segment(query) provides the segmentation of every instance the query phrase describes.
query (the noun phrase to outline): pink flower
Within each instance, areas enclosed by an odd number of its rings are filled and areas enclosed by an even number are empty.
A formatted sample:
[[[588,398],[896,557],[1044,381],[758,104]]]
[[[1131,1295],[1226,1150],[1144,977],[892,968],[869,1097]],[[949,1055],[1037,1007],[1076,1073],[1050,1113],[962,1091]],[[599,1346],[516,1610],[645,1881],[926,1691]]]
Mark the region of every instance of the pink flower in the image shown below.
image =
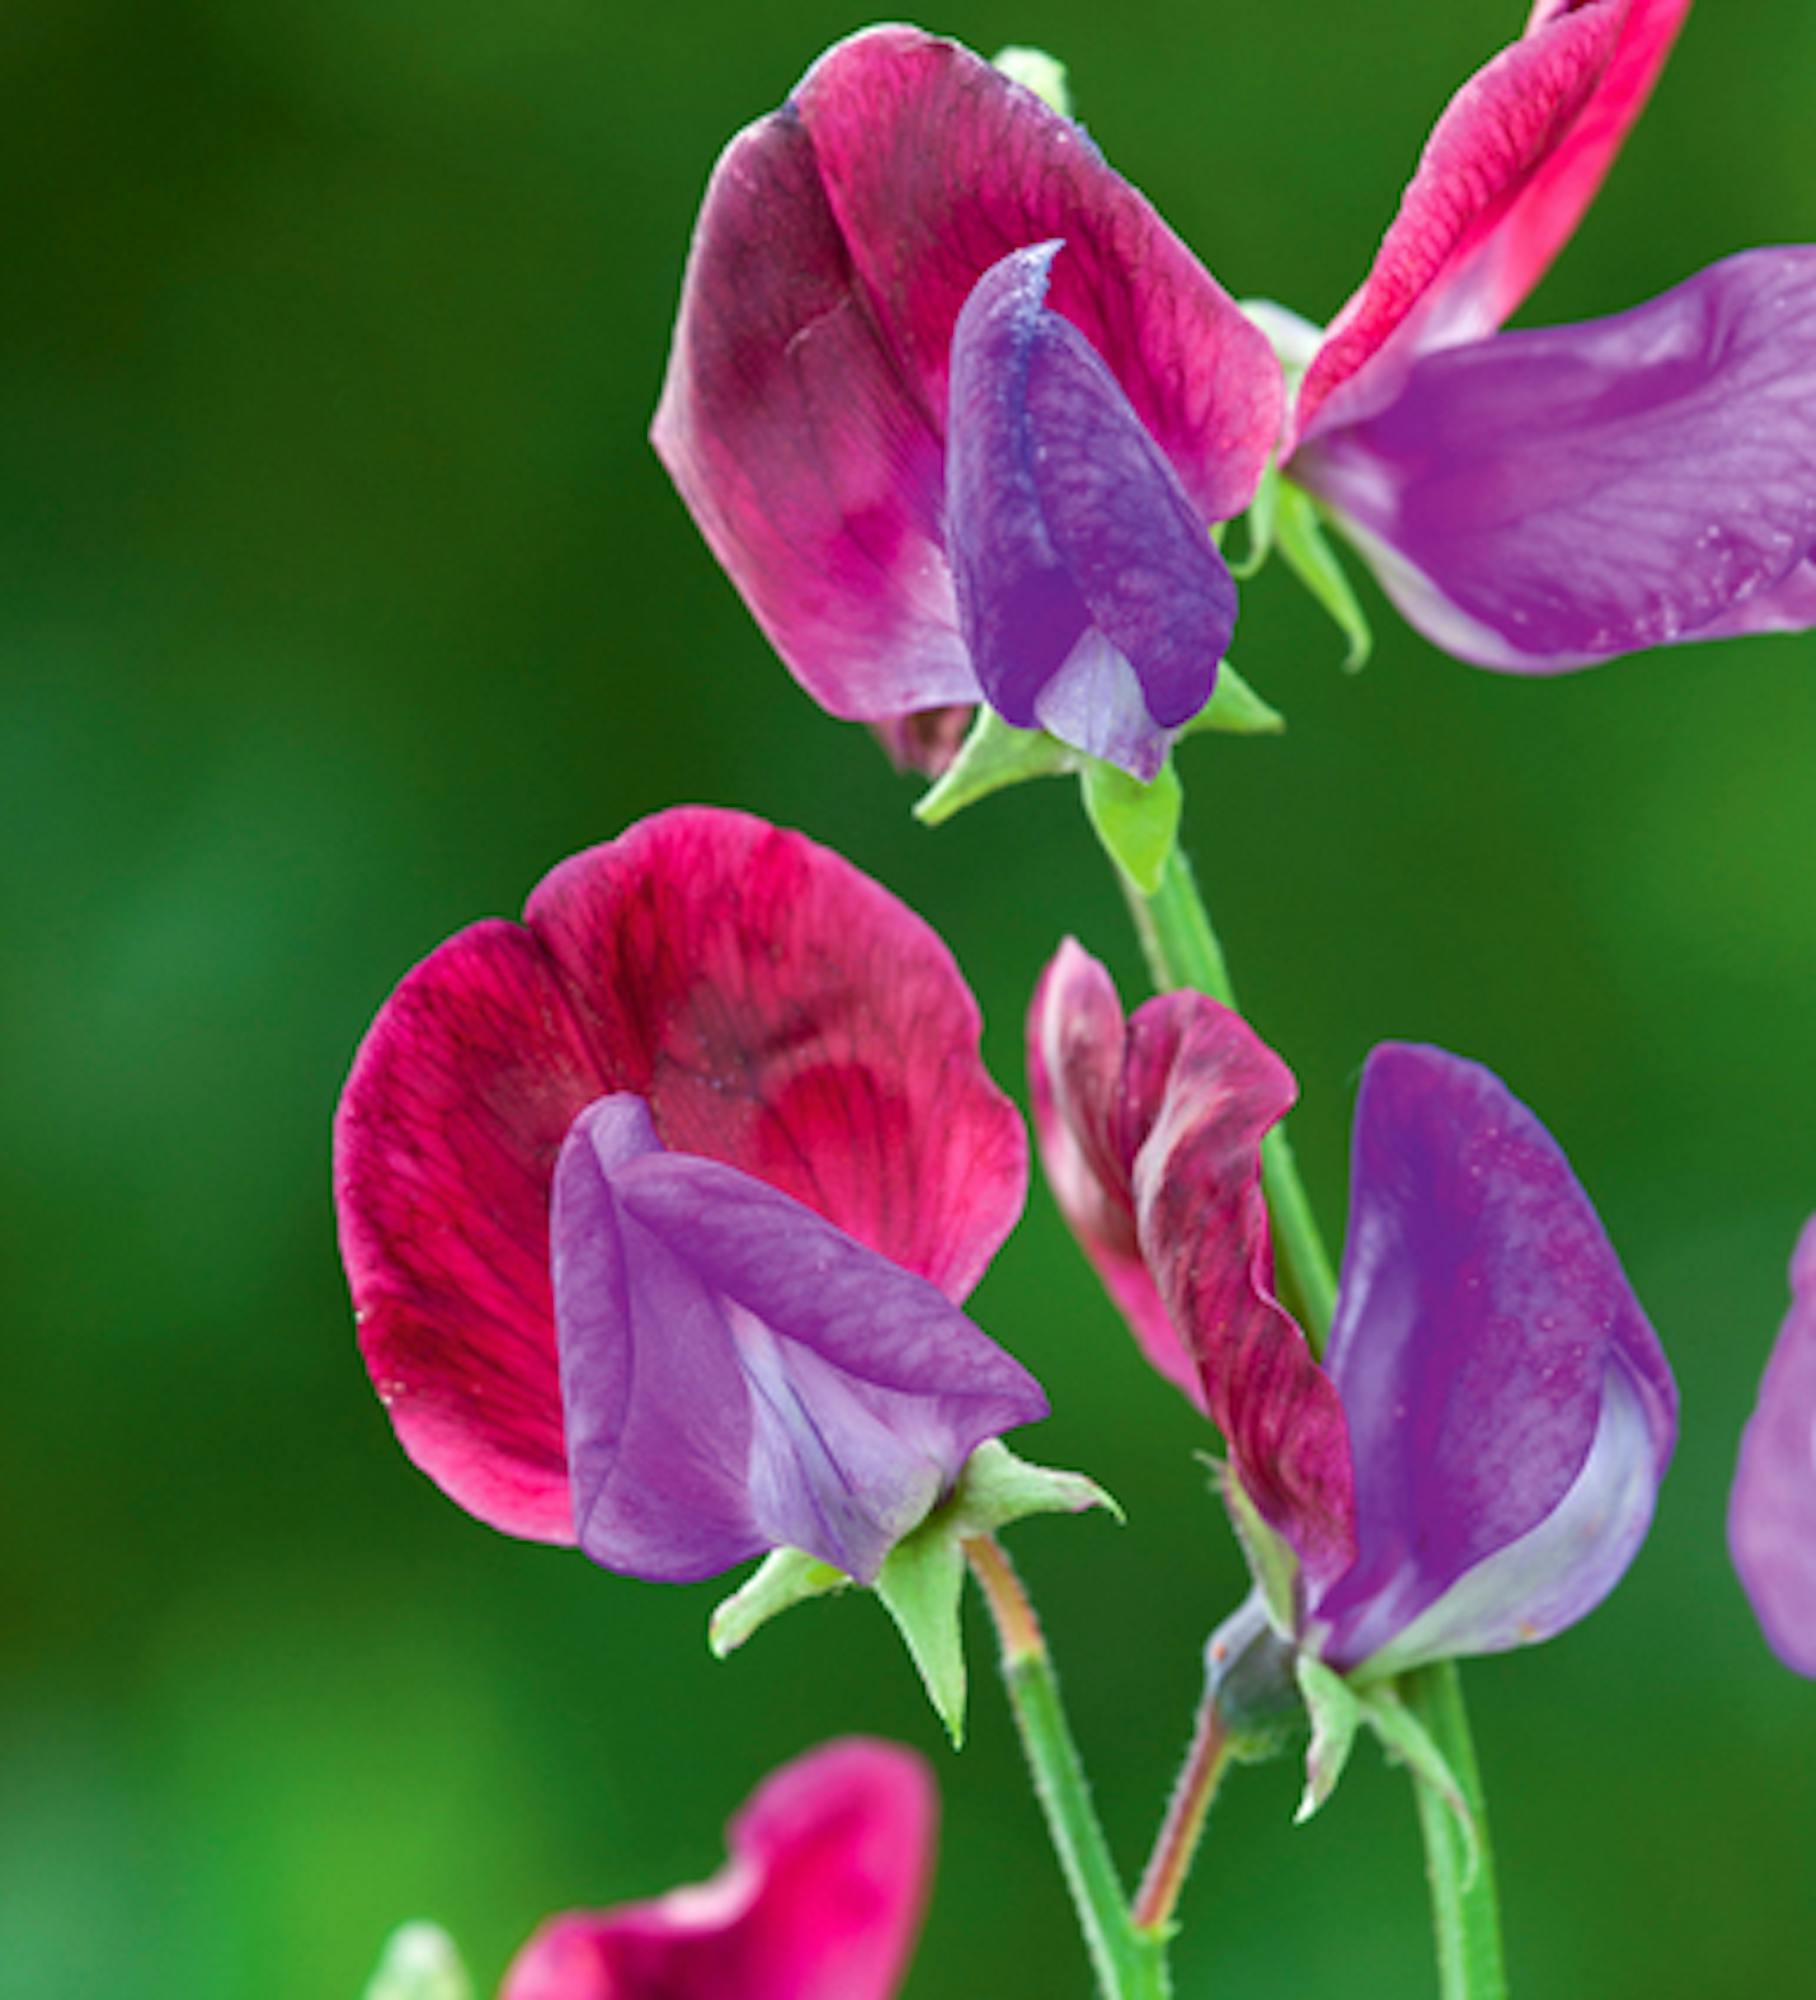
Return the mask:
[[[579,1545],[607,1568],[673,1580],[709,1575],[776,1546],[801,1546],[868,1582],[891,1544],[940,1499],[978,1442],[1046,1411],[1037,1384],[957,1310],[1021,1210],[1026,1168],[1021,1121],[981,1068],[976,1005],[944,946],[907,908],[826,848],[737,813],[679,808],[559,866],[532,894],[522,925],[488,920],[458,933],[416,968],[385,1004],[358,1054],[337,1118],[335,1180],[342,1240],[366,1363],[406,1452],[462,1506],[505,1532]]]
[[[507,1972],[500,2000],[888,2000],[899,1988],[925,1903],[935,1836],[937,1797],[925,1761],[903,1748],[872,1739],[846,1739],[821,1746],[770,1775],[727,1828],[730,1864],[709,1883],[677,1890],[652,1902],[553,1918],[534,1935]]]

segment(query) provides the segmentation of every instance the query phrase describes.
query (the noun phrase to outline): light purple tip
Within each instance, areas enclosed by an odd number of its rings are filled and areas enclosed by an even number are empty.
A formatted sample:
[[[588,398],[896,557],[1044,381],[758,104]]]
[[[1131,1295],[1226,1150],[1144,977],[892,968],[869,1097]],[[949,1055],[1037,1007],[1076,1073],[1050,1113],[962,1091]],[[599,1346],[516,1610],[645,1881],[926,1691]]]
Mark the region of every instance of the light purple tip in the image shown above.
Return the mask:
[[[623,1093],[599,1100],[576,1119],[557,1163],[552,1227],[554,1284],[563,1406],[579,1546],[604,1567],[660,1581],[694,1581],[777,1547],[797,1547],[869,1583],[891,1547],[939,1501],[979,1442],[1047,1413],[1039,1385],[926,1280],[903,1270],[773,1187],[719,1162],[664,1151],[642,1098]]]

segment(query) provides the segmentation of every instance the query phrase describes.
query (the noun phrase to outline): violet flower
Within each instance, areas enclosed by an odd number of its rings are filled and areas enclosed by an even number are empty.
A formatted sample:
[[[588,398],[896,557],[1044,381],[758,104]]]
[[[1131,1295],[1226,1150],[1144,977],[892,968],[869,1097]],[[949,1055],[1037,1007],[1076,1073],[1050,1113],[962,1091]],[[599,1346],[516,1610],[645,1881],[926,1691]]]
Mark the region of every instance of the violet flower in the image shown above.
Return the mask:
[[[1633,311],[1576,326],[1499,332],[1573,231],[1643,105],[1688,10],[1689,0],[1537,0],[1525,34],[1464,85],[1437,124],[1368,277],[1319,341],[1313,333],[1288,442],[1287,474],[1328,505],[1405,616],[1440,647],[1481,666],[1525,673],[1554,673],[1653,645],[1811,626],[1816,609],[1816,246],[1764,248],[1725,259]]]
[[[1241,1497],[1294,1560],[1293,1637],[1339,1672],[1385,1675],[1440,1657],[1496,1651],[1550,1636],[1587,1614],[1618,1581],[1643,1539],[1674,1442],[1676,1395],[1666,1362],[1583,1189],[1545,1128],[1485,1068],[1432,1048],[1385,1043],[1368,1057],[1356,1111],[1349,1230],[1329,1348],[1321,1367],[1277,1297],[1260,1171],[1260,1139],[1296,1096],[1291,1074],[1235,1013],[1194,992],[1147,1002],[1125,1026],[1107,971],[1069,940],[1046,971],[1030,1012],[1029,1039],[1038,1140],[1059,1203],[1162,1371],[1185,1385],[1222,1430]]]
[[[1027,1165],[1020,1119],[981,1067],[976,1005],[940,939],[894,898],[827,849],[734,812],[681,808],[560,865],[531,895],[522,925],[487,920],[456,934],[413,971],[382,1008],[356,1059],[337,1119],[335,1177],[342,1241],[367,1366],[406,1452],[462,1506],[504,1532],[578,1545],[604,1567],[664,1581],[695,1580],[778,1546],[798,1547],[868,1583],[891,1545],[944,1496],[978,1443],[1046,1413],[1039,1385],[956,1309],[1020,1213]]]
[[[1792,1303],[1764,1373],[1755,1410],[1743,1433],[1728,1517],[1729,1544],[1734,1564],[1770,1645],[1786,1666],[1816,1679],[1816,1222],[1814,1218],[1804,1229],[1791,1264]]]
[[[956,744],[954,711],[985,700],[1013,725],[1042,728],[1147,780],[1163,760],[1170,735],[1206,703],[1235,618],[1235,588],[1205,529],[1247,507],[1278,434],[1284,389],[1268,344],[1143,198],[1109,168],[1081,128],[959,45],[902,26],[869,29],[832,48],[780,109],[740,133],[715,167],[696,229],[653,441],[709,544],[801,686],[831,714],[875,723],[895,756],[936,769]]]
[[[731,1863],[709,1883],[678,1889],[652,1902],[553,1918],[536,1933],[508,1970],[500,2000],[889,2000],[900,1988],[925,1901],[935,1836],[938,1797],[924,1761],[904,1748],[876,1740],[846,1739],[821,1746],[771,1774],[741,1809],[726,1831]]]

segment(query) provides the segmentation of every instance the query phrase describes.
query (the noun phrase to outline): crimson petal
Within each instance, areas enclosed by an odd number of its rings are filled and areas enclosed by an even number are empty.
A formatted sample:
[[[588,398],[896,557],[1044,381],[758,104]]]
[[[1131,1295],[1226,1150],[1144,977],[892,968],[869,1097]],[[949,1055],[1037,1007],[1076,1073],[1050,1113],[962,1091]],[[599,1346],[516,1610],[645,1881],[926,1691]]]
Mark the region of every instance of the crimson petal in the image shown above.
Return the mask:
[[[1729,1546],[1734,1564],[1770,1645],[1787,1667],[1816,1679],[1816,1222],[1803,1230],[1791,1266],[1792,1303],[1766,1367],[1755,1409],[1743,1433],[1728,1517]]]
[[[507,1973],[500,2000],[890,2000],[898,1992],[926,1898],[937,1816],[937,1796],[924,1760],[896,1745],[856,1737],[823,1745],[770,1775],[727,1829],[731,1863],[714,1881],[642,1904],[551,1919],[526,1945]]]
[[[1676,1393],[1667,1364],[1587,1197],[1554,1140],[1491,1072],[1440,1050],[1388,1043],[1367,1064],[1356,1117],[1350,1222],[1327,1365],[1344,1399],[1355,1466],[1357,1561],[1311,1608],[1311,1639],[1334,1665],[1396,1671],[1427,1658],[1495,1650],[1547,1636],[1586,1614],[1617,1582],[1643,1538],[1675,1439]]]
[[[979,279],[960,315],[952,344],[950,445],[947,463],[948,527],[962,626],[980,682],[993,707],[1018,728],[1044,727],[1062,740],[1150,782],[1164,760],[1172,731],[1208,702],[1237,614],[1234,584],[1180,480],[1087,340],[1044,304],[1058,243],[1010,253]]]
[[[1438,644],[1477,664],[1523,672],[1555,672],[1651,645],[1816,623],[1809,564],[1816,542],[1816,247],[1763,249],[1731,257],[1636,310],[1583,325],[1506,334],[1425,358],[1411,372],[1397,401],[1367,421],[1329,433],[1295,457],[1293,473],[1335,509],[1406,616]]]
[[[1463,86],[1438,120],[1368,276],[1334,320],[1306,375],[1295,412],[1295,436],[1303,440],[1339,422],[1357,420],[1391,399],[1406,368],[1423,349],[1477,338],[1498,328],[1536,283],[1576,226],[1644,105],[1689,9],[1690,0],[1537,0],[1523,39],[1504,50]]]

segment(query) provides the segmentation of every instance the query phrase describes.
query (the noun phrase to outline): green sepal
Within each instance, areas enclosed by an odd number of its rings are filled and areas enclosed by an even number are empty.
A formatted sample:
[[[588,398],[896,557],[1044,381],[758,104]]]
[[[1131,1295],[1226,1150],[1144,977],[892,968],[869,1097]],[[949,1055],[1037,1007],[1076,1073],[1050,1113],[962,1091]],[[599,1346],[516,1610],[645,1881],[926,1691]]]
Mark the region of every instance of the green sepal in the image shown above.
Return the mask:
[[[1476,1878],[1482,1859],[1479,1830],[1462,1788],[1436,1743],[1400,1696],[1391,1680],[1355,1691],[1360,1710],[1391,1761],[1404,1763],[1415,1781],[1440,1799],[1456,1825],[1464,1850],[1462,1890],[1466,1893]]]
[[[1017,729],[1004,721],[988,705],[980,704],[970,731],[945,772],[921,796],[913,808],[914,816],[927,825],[940,825],[961,810],[993,792],[1031,779],[1062,774],[1078,768],[1078,754],[1042,731]]]
[[[1170,757],[1152,782],[1145,785],[1113,766],[1096,759],[1085,759],[1080,774],[1087,814],[1100,842],[1115,863],[1145,897],[1155,895],[1175,845],[1183,806],[1183,791]]]
[[[1346,1766],[1362,1715],[1362,1702],[1340,1675],[1310,1654],[1301,1653],[1296,1656],[1295,1673],[1312,1728],[1306,1756],[1306,1784],[1293,1820],[1296,1825],[1309,1820],[1331,1796]]]
[[[1299,1562],[1289,1543],[1264,1521],[1229,1462],[1206,1455],[1213,1470],[1214,1481],[1273,1629],[1284,1638],[1292,1635]]]
[[[810,1598],[836,1593],[851,1586],[852,1579],[840,1570],[800,1550],[785,1548],[773,1551],[732,1595],[721,1602],[712,1612],[708,1626],[708,1646],[716,1658],[723,1659],[744,1644],[757,1629],[782,1612]]]
[[[1247,539],[1246,552],[1240,560],[1226,560],[1232,577],[1239,581],[1249,580],[1264,566],[1274,546],[1282,480],[1277,464],[1270,457],[1244,519]]]
[[[1261,698],[1225,658],[1219,667],[1215,686],[1208,704],[1180,730],[1181,737],[1207,731],[1244,735],[1279,734],[1287,727],[1283,714]]]
[[[1065,117],[1073,116],[1067,67],[1046,51],[1031,46],[1013,45],[1004,46],[992,59],[992,66],[1031,91],[1052,109]]]
[[[1346,671],[1360,671],[1372,652],[1372,631],[1346,574],[1324,532],[1318,509],[1308,494],[1287,480],[1281,482],[1276,504],[1274,535],[1277,546],[1297,576],[1347,639]]]
[[[417,1921],[404,1924],[392,1934],[364,1991],[364,2000],[472,2000],[472,1985],[453,1940],[438,1925]]]
[[[1111,1496],[1085,1475],[1043,1467],[1020,1460],[997,1439],[977,1447],[948,1498],[890,1552],[878,1577],[877,1591],[901,1632],[935,1710],[956,1748],[963,1743],[965,1718],[966,1678],[959,1610],[965,1562],[963,1545],[1037,1513],[1077,1513],[1100,1506],[1122,1521],[1122,1511]]]

